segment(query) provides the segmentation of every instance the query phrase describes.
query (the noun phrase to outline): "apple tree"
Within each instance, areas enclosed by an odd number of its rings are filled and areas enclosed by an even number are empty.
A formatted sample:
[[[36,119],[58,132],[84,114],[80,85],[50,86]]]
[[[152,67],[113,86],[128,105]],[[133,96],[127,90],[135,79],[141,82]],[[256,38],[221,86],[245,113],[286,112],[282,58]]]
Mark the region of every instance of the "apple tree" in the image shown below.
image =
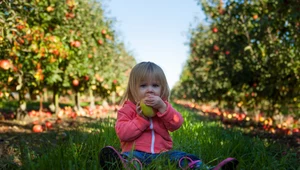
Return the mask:
[[[53,100],[55,111],[59,110],[58,100],[60,95],[64,94],[67,91],[74,91],[76,98],[76,108],[80,111],[80,94],[85,93],[88,91],[92,98],[94,92],[105,98],[109,96],[111,91],[116,91],[118,85],[123,83],[118,81],[123,72],[121,70],[132,66],[126,66],[120,69],[119,65],[134,62],[134,60],[128,53],[117,38],[112,27],[113,23],[111,19],[105,17],[100,1],[72,0],[61,1],[57,0],[49,1],[5,1],[0,4],[1,9],[0,16],[1,31],[0,34],[0,61],[1,67],[0,74],[0,78],[7,81],[0,83],[1,92],[0,96],[8,98],[11,92],[18,92],[21,113],[26,110],[26,104],[25,95],[29,93],[33,100],[36,96],[40,96],[40,108],[42,111],[42,97],[46,90],[53,92]],[[132,62],[124,62],[118,59],[120,55]]]
[[[207,24],[200,23],[198,27],[191,29],[191,34],[190,45],[191,53],[181,77],[179,84],[174,90],[176,94],[185,94],[187,98],[195,98],[201,101],[221,101],[229,107],[242,107],[248,110],[254,109],[269,110],[270,115],[279,112],[292,105],[296,110],[299,109],[299,81],[299,30],[299,0],[293,1],[285,0],[273,2],[268,0],[258,1],[237,1],[231,0],[226,2],[224,5],[222,1],[210,0],[200,2],[207,17]],[[189,87],[193,90],[187,90],[181,87]]]

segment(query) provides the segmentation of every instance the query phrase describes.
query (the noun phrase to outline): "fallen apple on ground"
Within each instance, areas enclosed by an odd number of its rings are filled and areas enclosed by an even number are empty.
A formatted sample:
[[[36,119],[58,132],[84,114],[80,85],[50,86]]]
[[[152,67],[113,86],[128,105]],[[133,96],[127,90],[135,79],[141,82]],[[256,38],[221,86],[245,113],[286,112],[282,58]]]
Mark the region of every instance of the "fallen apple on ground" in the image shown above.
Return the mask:
[[[43,127],[41,125],[37,124],[33,126],[32,131],[36,133],[44,132],[43,131]]]
[[[149,106],[146,105],[144,101],[145,100],[141,100],[140,104],[142,112],[143,112],[143,116],[144,115],[147,117],[154,117],[156,114],[153,108]]]

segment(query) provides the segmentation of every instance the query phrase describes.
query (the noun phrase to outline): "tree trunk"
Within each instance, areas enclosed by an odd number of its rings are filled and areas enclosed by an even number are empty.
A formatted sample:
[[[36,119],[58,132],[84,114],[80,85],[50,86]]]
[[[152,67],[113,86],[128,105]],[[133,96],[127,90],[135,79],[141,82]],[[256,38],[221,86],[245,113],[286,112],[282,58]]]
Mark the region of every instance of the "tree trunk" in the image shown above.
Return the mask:
[[[52,112],[55,112],[55,114],[58,114],[60,110],[59,103],[59,94],[57,89],[55,85],[53,87],[53,94],[52,103],[49,107]]]
[[[60,110],[59,103],[59,95],[57,91],[56,91],[54,95],[54,99],[55,109],[55,113],[58,114]]]
[[[79,111],[80,116],[81,115],[85,114],[80,104],[80,92],[76,90],[75,95],[75,109],[78,113]]]
[[[43,97],[43,99],[46,103],[48,100],[48,93],[47,88],[44,88],[43,91],[44,92]]]
[[[115,105],[116,101],[116,92],[114,92],[116,91],[112,92],[112,97],[111,95],[112,99],[112,104]]]
[[[39,96],[40,97],[39,110],[41,113],[43,110],[43,93],[44,92],[40,91]]]
[[[94,110],[96,108],[95,105],[95,98],[93,94],[93,90],[89,87],[89,91],[90,105],[90,109]]]
[[[25,118],[27,105],[25,98],[25,94],[22,89],[21,91],[20,89],[19,94],[19,100],[18,104],[19,108],[17,109],[16,118],[17,120],[21,120],[24,116]]]

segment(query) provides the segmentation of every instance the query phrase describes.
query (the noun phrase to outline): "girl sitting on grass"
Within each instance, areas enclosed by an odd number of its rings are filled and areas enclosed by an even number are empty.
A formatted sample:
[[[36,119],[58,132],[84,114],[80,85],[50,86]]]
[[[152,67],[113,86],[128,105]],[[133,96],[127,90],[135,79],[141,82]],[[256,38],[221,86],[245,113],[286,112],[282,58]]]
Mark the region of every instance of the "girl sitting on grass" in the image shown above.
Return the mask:
[[[123,106],[118,112],[115,130],[120,141],[122,150],[120,155],[112,146],[103,147],[99,154],[99,158],[100,166],[104,169],[119,169],[132,167],[136,169],[142,169],[142,165],[148,165],[155,159],[159,157],[168,158],[172,163],[176,163],[179,169],[202,169],[205,167],[200,159],[196,156],[182,151],[172,150],[173,141],[169,133],[179,129],[184,121],[182,115],[172,107],[168,101],[170,92],[164,72],[159,66],[151,62],[142,62],[133,67],[132,71],[131,71],[126,92],[123,99]],[[238,162],[235,158],[228,158],[212,169],[236,169]],[[154,115],[145,114],[141,105],[149,106],[154,110]],[[140,104],[142,100],[144,104]]]

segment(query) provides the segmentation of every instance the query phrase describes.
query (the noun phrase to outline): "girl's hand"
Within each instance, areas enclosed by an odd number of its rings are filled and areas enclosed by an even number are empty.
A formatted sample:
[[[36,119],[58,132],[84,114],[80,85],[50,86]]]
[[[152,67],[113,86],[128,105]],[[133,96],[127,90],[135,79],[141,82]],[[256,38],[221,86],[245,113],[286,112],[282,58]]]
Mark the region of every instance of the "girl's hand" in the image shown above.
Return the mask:
[[[166,111],[167,107],[167,106],[163,100],[158,96],[152,95],[147,95],[145,99],[144,100],[145,104],[152,107],[152,108],[157,110],[161,113],[164,113]]]
[[[136,110],[137,114],[147,120],[149,120],[149,118],[143,115],[140,105],[140,103],[139,101],[136,105]]]

